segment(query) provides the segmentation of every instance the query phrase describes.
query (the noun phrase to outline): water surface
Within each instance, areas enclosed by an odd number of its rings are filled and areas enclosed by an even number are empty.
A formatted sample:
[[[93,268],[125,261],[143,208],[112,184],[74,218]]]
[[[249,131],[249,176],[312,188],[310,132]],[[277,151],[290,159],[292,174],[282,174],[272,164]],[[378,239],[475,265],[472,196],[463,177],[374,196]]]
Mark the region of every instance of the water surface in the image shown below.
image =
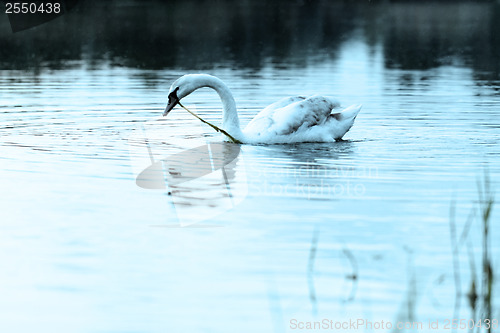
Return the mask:
[[[295,47],[315,30],[291,29],[288,44],[277,47],[268,40],[253,61],[246,48],[253,45],[252,37],[234,47],[217,63],[201,44],[200,60],[153,61],[138,65],[136,56],[148,58],[145,54],[123,55],[125,62],[118,65],[113,57],[85,59],[92,52],[79,50],[74,57],[51,60],[42,52],[26,69],[7,57],[0,75],[1,227],[1,331],[32,332],[292,332],[290,321],[346,320],[362,318],[374,321],[423,321],[453,318],[456,292],[450,231],[450,206],[454,207],[459,235],[472,208],[477,210],[459,251],[461,290],[459,318],[473,318],[465,296],[471,280],[470,257],[479,266],[482,251],[477,184],[487,172],[494,190],[500,178],[500,119],[498,110],[500,82],[493,58],[497,45],[483,40],[490,48],[481,57],[473,52],[476,43],[447,37],[446,31],[462,32],[449,21],[437,25],[435,37],[440,48],[433,48],[419,21],[404,28],[390,17],[405,17],[397,3],[386,16],[376,19],[374,11],[386,8],[347,7],[356,17],[340,22],[330,35],[322,28],[324,40],[308,40],[321,46],[316,52],[295,53]],[[346,105],[363,103],[362,111],[343,142],[231,147],[179,107],[160,120],[169,85],[180,75],[202,70],[222,78],[232,89],[243,127],[262,108],[286,95],[326,94],[339,98]],[[492,15],[498,15],[498,6],[483,4],[440,5],[436,11],[455,10],[460,23],[468,23],[470,38],[493,30]],[[184,100],[184,104],[216,124],[220,118],[220,102],[215,92],[204,88]],[[498,208],[491,217],[491,246],[494,268],[498,273]],[[157,166],[145,180],[140,175],[152,164]],[[478,22],[466,14],[470,11],[488,19]],[[240,22],[248,35],[259,31]],[[303,15],[297,4],[288,11]],[[97,42],[112,43],[97,33]],[[416,58],[414,46],[425,55]],[[324,8],[312,7],[315,16]],[[325,13],[325,26],[332,19]],[[500,300],[496,289],[494,305]],[[153,29],[151,24],[136,29]],[[417,6],[414,10],[430,13]]]

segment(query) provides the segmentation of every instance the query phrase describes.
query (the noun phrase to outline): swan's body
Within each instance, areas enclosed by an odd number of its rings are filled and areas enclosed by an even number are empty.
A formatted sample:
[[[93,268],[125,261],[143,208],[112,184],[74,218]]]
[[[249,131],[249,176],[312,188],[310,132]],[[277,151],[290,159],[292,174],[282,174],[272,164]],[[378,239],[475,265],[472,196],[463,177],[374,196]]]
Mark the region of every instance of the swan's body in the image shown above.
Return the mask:
[[[342,110],[338,101],[331,98],[316,95],[309,97],[288,97],[271,104],[256,115],[243,131],[240,128],[235,101],[229,88],[219,79],[213,76],[205,74],[189,74],[177,79],[170,88],[168,105],[164,112],[164,116],[174,108],[182,98],[188,95],[197,89],[204,87],[209,87],[215,90],[220,97],[223,105],[223,115],[222,128],[238,141],[254,144],[259,143],[287,143],[310,142],[331,142],[341,139],[346,132],[351,128],[357,115],[361,109],[361,105],[354,105]]]

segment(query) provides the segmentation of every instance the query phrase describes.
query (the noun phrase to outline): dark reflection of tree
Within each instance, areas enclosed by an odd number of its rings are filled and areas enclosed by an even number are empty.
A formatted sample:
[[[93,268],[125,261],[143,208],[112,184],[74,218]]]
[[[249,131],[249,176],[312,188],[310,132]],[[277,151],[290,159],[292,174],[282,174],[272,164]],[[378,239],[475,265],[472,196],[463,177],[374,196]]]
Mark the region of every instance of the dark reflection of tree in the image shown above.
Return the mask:
[[[222,0],[216,2],[198,0],[144,1],[87,0],[80,2],[70,13],[42,26],[15,34],[11,34],[7,19],[0,21],[0,68],[32,68],[43,67],[60,68],[72,63],[68,60],[83,60],[90,66],[97,66],[104,61],[109,61],[112,65],[154,69],[167,68],[198,70],[220,67],[258,69],[268,62],[278,67],[305,66],[318,59],[334,59],[343,42],[360,31],[373,53],[378,48],[382,49],[386,68],[418,69],[422,70],[457,63],[473,68],[477,80],[483,84],[494,84],[500,77],[500,5],[487,1],[375,1],[365,2],[341,1],[273,0],[240,1]]]
[[[363,6],[360,12],[362,26],[365,40],[374,54],[377,47],[382,46],[385,67],[390,69],[395,68],[406,70],[418,70],[423,71],[445,65],[456,65],[468,67],[473,69],[473,76],[479,86],[487,86],[499,93],[500,65],[500,4],[489,1],[394,1],[378,1],[372,6]],[[410,75],[403,71],[400,80],[400,86],[410,86],[419,75]],[[421,81],[426,78],[428,74],[422,73]]]
[[[417,2],[413,2],[391,4],[384,8],[386,17],[384,39],[384,45],[385,65],[390,68],[395,67],[405,69],[427,69],[440,66],[466,62],[470,59],[476,59],[485,55],[489,42],[486,37],[490,34],[490,27],[488,23],[491,19],[490,9],[492,4],[488,3],[448,2]],[[477,45],[482,45],[478,49]]]
[[[400,36],[397,31],[393,28],[388,33],[385,40],[385,65],[389,68],[397,67],[405,69],[427,69],[439,66],[446,54],[441,53],[439,42],[435,37],[423,40],[420,39],[414,35]]]
[[[7,21],[0,22],[0,65],[5,68],[26,68],[49,65],[64,66],[68,60],[84,60],[94,63],[101,60],[111,61],[112,65],[145,68],[173,68],[202,69],[217,66],[260,68],[266,60],[281,66],[304,66],[312,55],[327,54],[333,55],[338,48],[338,43],[352,28],[352,5],[334,2],[296,1],[256,1],[236,2],[227,0],[214,2],[196,0],[132,2],[86,0],[69,13],[47,24],[16,34],[11,33]]]
[[[314,2],[305,2],[301,4],[294,4],[272,1],[272,2],[246,7],[239,7],[232,18],[231,27],[226,39],[226,47],[230,52],[231,58],[237,66],[256,68],[262,66],[263,61],[267,59],[276,64],[287,66],[291,65],[300,66],[305,65],[311,55],[324,54],[334,54],[338,46],[337,42],[353,25],[347,15],[342,18],[344,11],[353,6],[326,3],[318,5]]]
[[[500,4],[496,4],[491,10],[491,17],[489,21],[489,32],[485,39],[484,43],[478,40],[474,41],[471,54],[472,62],[472,66],[475,70],[474,76],[478,83],[477,84],[491,86],[495,90],[497,94],[500,94],[500,90],[498,82],[500,81]]]

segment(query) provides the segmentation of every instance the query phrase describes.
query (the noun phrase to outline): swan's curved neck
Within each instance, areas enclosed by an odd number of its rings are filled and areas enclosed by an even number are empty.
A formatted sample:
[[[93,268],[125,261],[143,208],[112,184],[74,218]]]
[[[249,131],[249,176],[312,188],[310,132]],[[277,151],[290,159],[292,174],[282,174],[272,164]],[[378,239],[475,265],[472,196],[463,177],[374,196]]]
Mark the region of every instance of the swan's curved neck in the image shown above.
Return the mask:
[[[214,89],[218,94],[220,98],[223,105],[223,114],[222,127],[227,131],[235,136],[239,137],[241,133],[238,115],[235,101],[233,96],[228,86],[221,80],[215,77],[208,75],[199,75],[197,82],[198,87],[196,89],[203,87],[208,87]]]

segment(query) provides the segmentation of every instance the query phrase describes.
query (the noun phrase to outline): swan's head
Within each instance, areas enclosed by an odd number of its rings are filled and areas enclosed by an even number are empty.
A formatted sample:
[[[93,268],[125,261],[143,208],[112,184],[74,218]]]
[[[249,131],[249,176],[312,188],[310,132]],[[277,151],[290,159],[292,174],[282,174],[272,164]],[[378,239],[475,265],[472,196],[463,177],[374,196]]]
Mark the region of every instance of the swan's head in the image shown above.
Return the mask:
[[[168,99],[168,103],[164,112],[162,116],[166,116],[179,102],[183,98],[187,96],[197,89],[203,86],[203,76],[207,76],[209,75],[195,74],[189,74],[181,77],[174,82],[171,86],[169,92]]]

